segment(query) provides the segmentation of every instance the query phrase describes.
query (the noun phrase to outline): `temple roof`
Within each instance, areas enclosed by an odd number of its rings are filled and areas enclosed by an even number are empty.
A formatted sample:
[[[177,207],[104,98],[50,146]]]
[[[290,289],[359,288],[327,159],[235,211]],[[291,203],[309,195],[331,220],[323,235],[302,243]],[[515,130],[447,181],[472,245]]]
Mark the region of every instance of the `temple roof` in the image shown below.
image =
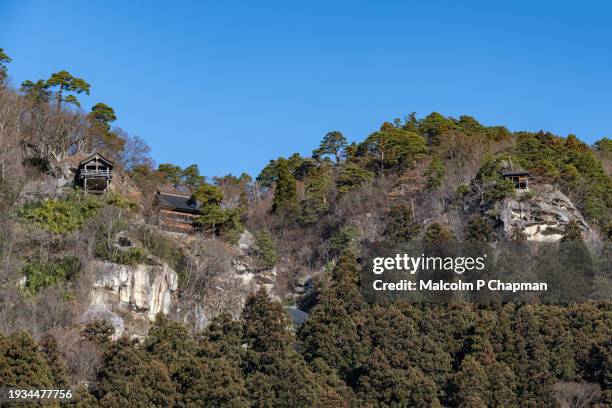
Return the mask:
[[[94,153],[79,162],[79,167],[83,166],[88,163],[96,159],[101,161],[105,163],[110,167],[114,167],[114,162],[106,158],[102,155],[99,153]]]
[[[200,214],[199,207],[195,201],[192,201],[190,196],[182,195],[175,194],[165,193],[158,191],[157,194],[157,202],[159,206],[170,209],[198,214]]]
[[[531,174],[527,171],[523,170],[518,170],[514,171],[510,171],[504,172],[501,174],[505,177],[520,176],[528,176]]]

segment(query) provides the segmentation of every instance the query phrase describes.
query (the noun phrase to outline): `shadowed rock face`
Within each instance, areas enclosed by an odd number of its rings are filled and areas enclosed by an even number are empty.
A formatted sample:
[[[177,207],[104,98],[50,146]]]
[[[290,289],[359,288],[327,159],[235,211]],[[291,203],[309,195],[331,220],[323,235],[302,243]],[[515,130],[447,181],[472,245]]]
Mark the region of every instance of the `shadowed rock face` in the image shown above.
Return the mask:
[[[167,264],[151,265],[141,264],[134,266],[121,265],[108,262],[95,262],[98,273],[91,292],[91,305],[107,306],[110,310],[116,307],[128,309],[139,315],[144,316],[153,321],[157,313],[168,314],[173,307],[173,295],[178,286],[178,275]]]
[[[566,195],[551,188],[535,194],[532,198],[521,200],[521,195],[527,193],[518,193],[517,198],[507,198],[500,205],[500,216],[505,234],[510,237],[517,232],[523,233],[528,241],[549,242],[559,241],[563,236],[566,224],[572,220],[576,221],[585,234],[590,228],[580,213]]]

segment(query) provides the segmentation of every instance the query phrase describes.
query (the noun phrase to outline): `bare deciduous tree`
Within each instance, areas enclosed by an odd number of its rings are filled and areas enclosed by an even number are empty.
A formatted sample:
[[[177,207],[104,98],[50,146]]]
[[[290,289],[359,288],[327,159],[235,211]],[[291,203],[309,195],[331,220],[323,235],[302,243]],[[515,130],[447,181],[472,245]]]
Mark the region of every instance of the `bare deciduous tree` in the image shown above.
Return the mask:
[[[601,392],[600,385],[593,383],[561,382],[554,385],[553,389],[556,397],[562,408],[584,408],[588,407],[599,398]]]

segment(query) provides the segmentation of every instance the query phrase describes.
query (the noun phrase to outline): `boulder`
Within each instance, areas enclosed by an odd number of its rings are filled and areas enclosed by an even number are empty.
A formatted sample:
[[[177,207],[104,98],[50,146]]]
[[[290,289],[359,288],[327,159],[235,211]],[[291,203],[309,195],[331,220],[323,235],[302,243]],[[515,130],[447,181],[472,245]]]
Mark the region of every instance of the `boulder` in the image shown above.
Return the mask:
[[[245,229],[241,234],[238,241],[238,246],[240,250],[245,251],[245,252],[250,250],[255,244],[255,240],[253,236],[249,231]]]

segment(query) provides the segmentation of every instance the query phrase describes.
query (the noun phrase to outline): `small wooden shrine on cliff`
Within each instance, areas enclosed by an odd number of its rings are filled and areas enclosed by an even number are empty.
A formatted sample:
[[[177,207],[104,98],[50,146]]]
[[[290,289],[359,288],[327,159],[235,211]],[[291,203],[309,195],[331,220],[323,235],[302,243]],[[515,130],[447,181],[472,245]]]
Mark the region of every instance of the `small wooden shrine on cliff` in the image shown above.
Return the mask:
[[[80,162],[79,163],[76,176],[77,180],[77,184],[81,186],[86,192],[102,194],[108,191],[109,186],[113,175],[114,162],[106,158],[98,153],[94,153]]]

